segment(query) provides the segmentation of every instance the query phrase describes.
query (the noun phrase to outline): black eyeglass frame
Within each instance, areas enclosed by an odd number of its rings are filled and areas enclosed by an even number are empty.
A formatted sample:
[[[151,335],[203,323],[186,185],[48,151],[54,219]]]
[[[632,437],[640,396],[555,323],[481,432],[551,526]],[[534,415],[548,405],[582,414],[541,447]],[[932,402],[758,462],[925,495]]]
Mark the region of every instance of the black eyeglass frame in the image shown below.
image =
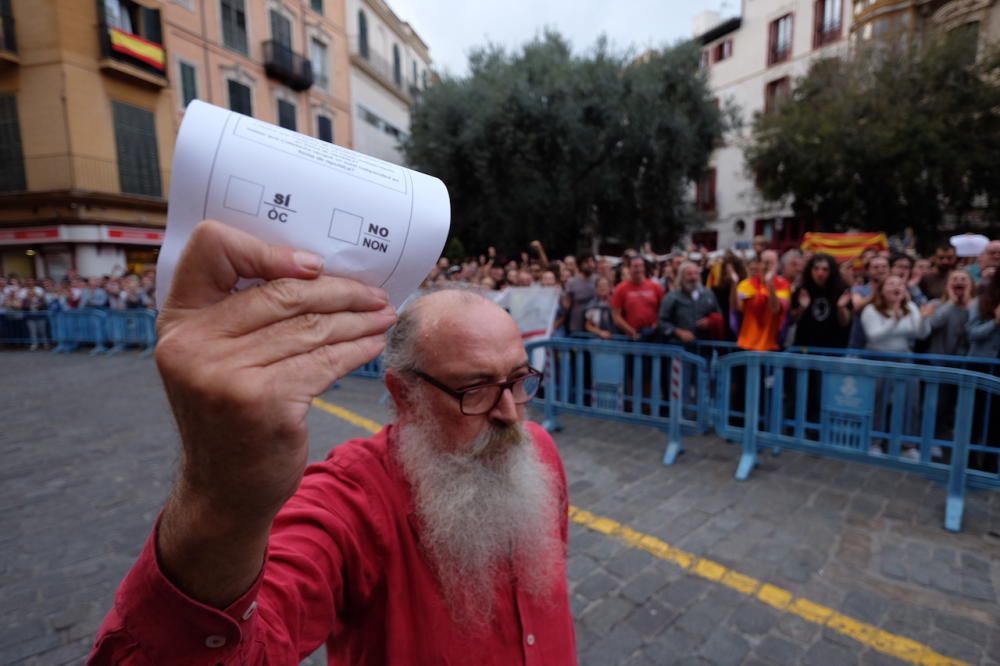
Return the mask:
[[[419,370],[412,370],[413,374],[424,381],[459,401],[460,409],[463,415],[476,416],[487,414],[496,408],[503,396],[505,391],[509,389],[513,398],[513,389],[514,385],[531,377],[538,377],[538,388],[523,402],[517,402],[515,397],[515,405],[527,404],[536,395],[544,380],[544,372],[528,366],[528,373],[506,381],[474,385],[464,389],[458,390],[453,389],[440,381]],[[500,387],[496,398],[490,407],[484,411],[471,414],[465,411],[464,396],[468,393],[492,387]]]

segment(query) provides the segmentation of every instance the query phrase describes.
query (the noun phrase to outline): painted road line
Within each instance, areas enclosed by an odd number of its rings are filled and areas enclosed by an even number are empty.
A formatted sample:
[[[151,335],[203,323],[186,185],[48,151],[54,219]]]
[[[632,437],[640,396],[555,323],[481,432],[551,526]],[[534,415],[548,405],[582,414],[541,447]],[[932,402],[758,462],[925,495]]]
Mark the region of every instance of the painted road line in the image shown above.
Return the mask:
[[[772,607],[851,638],[859,643],[908,663],[926,666],[972,666],[966,662],[941,655],[928,646],[844,615],[831,608],[795,595],[789,591],[735,571],[717,562],[674,547],[656,537],[635,530],[614,520],[571,506],[568,517],[575,523],[619,541],[630,547],[645,551],[657,558],[677,565],[694,575],[723,585]],[[341,407],[317,398],[312,403],[318,408],[373,433],[381,429],[381,424],[363,417]]]

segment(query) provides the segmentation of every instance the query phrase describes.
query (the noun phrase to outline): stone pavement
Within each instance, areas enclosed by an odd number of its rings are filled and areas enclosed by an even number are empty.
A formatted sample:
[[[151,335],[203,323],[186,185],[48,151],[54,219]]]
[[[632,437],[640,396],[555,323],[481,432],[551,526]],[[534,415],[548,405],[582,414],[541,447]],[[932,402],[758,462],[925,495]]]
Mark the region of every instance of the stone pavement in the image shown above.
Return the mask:
[[[652,429],[568,417],[556,438],[567,466],[572,504],[878,628],[918,642],[943,655],[972,664],[1000,665],[1000,493],[973,493],[967,503],[963,533],[942,530],[944,489],[919,477],[786,452],[776,459],[766,454],[749,482],[732,481],[738,455],[734,447],[713,437],[687,439],[687,451],[674,468],[662,467],[663,436]],[[117,584],[137,554],[170,487],[177,458],[175,434],[153,361],[132,356],[108,358],[1,352],[0,367],[7,386],[0,413],[0,664],[73,664],[82,662]],[[657,664],[901,664],[841,632],[775,608],[606,535],[572,523],[569,573],[581,663],[586,666]],[[388,418],[378,382],[349,378],[323,399],[381,423]],[[312,458],[321,458],[331,445],[365,431],[316,408],[310,416]],[[320,653],[304,663],[325,663]]]

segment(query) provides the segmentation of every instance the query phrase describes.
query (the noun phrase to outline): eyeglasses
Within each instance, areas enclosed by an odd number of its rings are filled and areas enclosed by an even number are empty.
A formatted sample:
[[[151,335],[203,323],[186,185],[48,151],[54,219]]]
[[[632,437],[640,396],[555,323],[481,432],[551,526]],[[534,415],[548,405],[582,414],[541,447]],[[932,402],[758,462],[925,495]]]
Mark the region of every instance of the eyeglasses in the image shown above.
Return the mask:
[[[441,391],[459,400],[461,412],[465,415],[481,415],[492,411],[498,404],[505,390],[510,389],[515,404],[519,405],[527,403],[536,395],[541,384],[543,374],[539,371],[529,367],[526,373],[508,381],[477,385],[461,390],[455,390],[430,376],[418,370],[414,370],[415,375]]]

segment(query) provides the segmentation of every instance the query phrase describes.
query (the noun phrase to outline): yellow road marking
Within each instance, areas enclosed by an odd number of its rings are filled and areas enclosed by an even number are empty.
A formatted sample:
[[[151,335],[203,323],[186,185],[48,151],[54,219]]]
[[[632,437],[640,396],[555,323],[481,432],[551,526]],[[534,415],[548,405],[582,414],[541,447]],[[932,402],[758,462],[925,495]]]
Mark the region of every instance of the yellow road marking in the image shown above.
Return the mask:
[[[679,549],[653,536],[639,532],[610,518],[600,516],[570,505],[569,516],[573,522],[617,540],[633,548],[645,551],[657,558],[677,565],[694,575],[719,583],[777,609],[849,637],[866,646],[909,663],[924,666],[972,666],[966,662],[941,655],[928,646],[843,615],[833,609],[795,595],[789,591],[742,574],[714,561]],[[314,406],[372,433],[379,431],[383,425],[316,397],[313,401]]]
[[[367,430],[372,433],[377,432],[382,429],[382,425],[376,422],[341,407],[325,401],[319,398],[315,398],[312,402],[313,406],[342,419],[362,429]]]

